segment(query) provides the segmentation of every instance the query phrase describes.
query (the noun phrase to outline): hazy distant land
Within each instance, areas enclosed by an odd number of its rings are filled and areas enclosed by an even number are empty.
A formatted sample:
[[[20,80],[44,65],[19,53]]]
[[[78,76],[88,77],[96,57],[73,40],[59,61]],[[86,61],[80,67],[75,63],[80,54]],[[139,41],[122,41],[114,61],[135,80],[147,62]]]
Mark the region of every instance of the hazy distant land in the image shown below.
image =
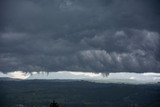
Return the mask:
[[[160,105],[160,85],[159,83],[155,84],[143,84],[139,85],[119,84],[110,84],[96,83],[83,81],[69,80],[19,80],[17,79],[13,81],[14,80],[9,80],[6,78],[1,78],[0,85],[1,89],[0,90],[0,103],[1,107],[49,107],[50,102],[52,102],[52,100],[56,100],[59,103],[60,107],[159,107]]]

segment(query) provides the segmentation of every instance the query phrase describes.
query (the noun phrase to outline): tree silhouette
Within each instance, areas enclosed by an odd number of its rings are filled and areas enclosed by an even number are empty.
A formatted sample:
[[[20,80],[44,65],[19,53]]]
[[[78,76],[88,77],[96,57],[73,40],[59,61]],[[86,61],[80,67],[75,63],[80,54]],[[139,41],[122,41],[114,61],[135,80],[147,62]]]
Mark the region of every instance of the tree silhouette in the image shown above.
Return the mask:
[[[58,104],[58,102],[57,104],[54,100],[52,101],[54,102],[50,103],[50,107],[59,107]]]

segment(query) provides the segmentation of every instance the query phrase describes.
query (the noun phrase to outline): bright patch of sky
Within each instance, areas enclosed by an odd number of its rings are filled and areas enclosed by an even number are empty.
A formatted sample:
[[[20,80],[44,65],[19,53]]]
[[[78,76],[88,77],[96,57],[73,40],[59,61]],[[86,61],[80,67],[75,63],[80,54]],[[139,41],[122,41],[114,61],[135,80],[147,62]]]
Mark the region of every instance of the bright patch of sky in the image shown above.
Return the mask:
[[[39,79],[67,79],[80,80],[84,80],[93,82],[102,83],[121,83],[138,84],[148,84],[160,82],[160,73],[127,73],[128,72],[113,73],[105,74],[101,73],[83,72],[66,71],[52,72],[37,72],[27,73],[20,71],[16,71],[12,72],[4,74],[0,72],[0,77],[6,77],[20,79],[24,80]]]
[[[11,72],[4,74],[0,72],[0,77],[7,77],[17,79],[25,79],[29,78],[31,74],[30,73],[26,73],[21,71],[13,71],[15,72]]]

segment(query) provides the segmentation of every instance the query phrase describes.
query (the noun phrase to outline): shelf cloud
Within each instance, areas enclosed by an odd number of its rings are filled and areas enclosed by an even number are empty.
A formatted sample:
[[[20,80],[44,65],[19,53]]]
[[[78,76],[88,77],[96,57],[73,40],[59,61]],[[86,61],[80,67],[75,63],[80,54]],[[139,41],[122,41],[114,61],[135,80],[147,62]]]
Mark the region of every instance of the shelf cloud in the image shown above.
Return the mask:
[[[0,71],[5,73],[13,71],[22,71],[27,72],[40,71],[51,72],[63,70],[69,71],[98,72],[102,72],[106,73],[111,72],[135,72],[139,73],[146,72],[160,72],[160,30],[159,32],[160,24],[160,2],[157,0],[125,0],[121,1],[111,0],[53,0],[46,1],[30,0],[1,0],[0,5]]]

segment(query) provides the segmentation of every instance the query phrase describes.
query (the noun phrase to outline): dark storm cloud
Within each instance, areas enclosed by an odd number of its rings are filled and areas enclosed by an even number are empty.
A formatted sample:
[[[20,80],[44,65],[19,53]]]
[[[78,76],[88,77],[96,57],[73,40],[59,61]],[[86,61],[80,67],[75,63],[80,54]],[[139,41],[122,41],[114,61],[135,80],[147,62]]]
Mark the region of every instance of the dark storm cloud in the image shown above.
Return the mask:
[[[0,71],[5,72],[17,70],[20,70],[28,72],[33,71],[48,71],[69,70],[82,71],[105,72],[117,72],[121,71],[128,72],[159,72],[160,66],[160,36],[159,32],[160,24],[159,0],[124,0],[120,1],[114,0],[47,0],[49,1],[41,0],[1,0],[0,3],[0,67]]]

